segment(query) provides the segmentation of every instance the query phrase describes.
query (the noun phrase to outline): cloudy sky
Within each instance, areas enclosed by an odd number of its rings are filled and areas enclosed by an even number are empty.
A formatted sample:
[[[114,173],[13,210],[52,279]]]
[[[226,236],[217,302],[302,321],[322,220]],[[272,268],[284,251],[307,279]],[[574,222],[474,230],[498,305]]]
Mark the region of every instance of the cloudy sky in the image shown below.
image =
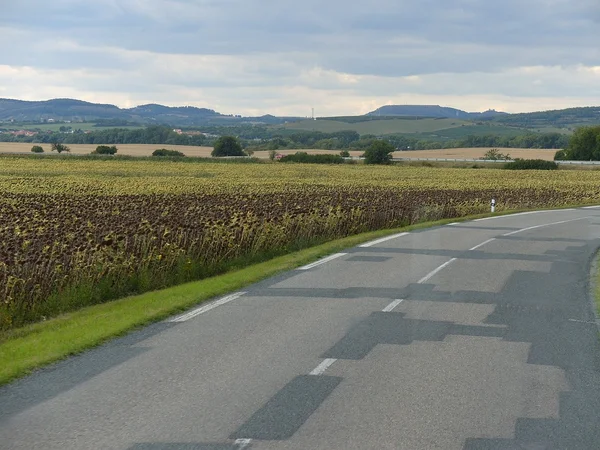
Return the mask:
[[[314,106],[316,116],[363,114],[385,104],[436,104],[474,111],[490,109],[518,112],[600,105],[600,0],[115,0],[0,0],[0,97],[33,100],[67,97],[128,107],[149,103],[206,107],[228,114],[259,115],[264,114],[308,116]]]

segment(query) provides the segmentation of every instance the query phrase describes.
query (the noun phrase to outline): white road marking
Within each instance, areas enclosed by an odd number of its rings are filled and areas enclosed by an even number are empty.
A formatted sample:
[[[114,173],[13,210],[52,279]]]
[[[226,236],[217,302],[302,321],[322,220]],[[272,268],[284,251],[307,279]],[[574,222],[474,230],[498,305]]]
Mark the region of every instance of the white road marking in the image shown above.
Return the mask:
[[[397,306],[405,300],[403,299],[396,299],[383,309],[382,312],[391,312]]]
[[[562,209],[558,211],[576,211],[576,209],[574,208],[569,208],[567,209]]]
[[[596,324],[596,322],[592,322],[588,321],[573,319],[569,319],[570,322],[584,323],[587,324]]]
[[[452,258],[452,259],[443,264],[422,278],[418,281],[418,285],[426,282],[427,281],[444,268],[456,260],[458,258]]]
[[[253,439],[236,439],[235,441],[235,445],[239,447],[237,448],[240,450],[242,450],[246,448],[251,444],[252,440]]]
[[[337,258],[347,255],[347,253],[336,253],[312,263],[299,268],[296,270],[308,270],[315,267],[330,261]]]
[[[475,250],[495,240],[495,238],[491,238],[486,241],[479,244],[469,249],[471,251]]]
[[[511,214],[507,214],[498,216],[494,216],[477,219],[474,220],[475,222],[488,220],[502,218],[506,218],[524,215],[535,214],[545,212],[551,212],[549,211],[528,211],[524,212]]]
[[[224,304],[228,303],[240,297],[247,292],[237,292],[205,305],[186,313],[169,320],[168,322],[184,322]]]
[[[449,223],[448,226],[453,226],[458,225],[461,223],[459,222],[452,222],[454,223]]]
[[[323,374],[326,370],[328,368],[334,363],[338,360],[337,359],[330,358],[326,359],[320,364],[312,371],[308,375],[318,376]]]
[[[549,212],[547,211],[528,211],[524,212],[506,215],[506,217],[511,217],[525,215],[535,214],[545,212]]]
[[[595,205],[593,206],[588,206],[582,208],[584,209],[591,209],[600,208],[600,205]]]
[[[501,235],[503,236],[509,236],[526,231],[530,230],[549,226],[554,225],[567,223],[586,219],[589,217],[582,217],[584,218],[580,218],[569,220],[555,222],[543,224],[529,227],[518,230]]]
[[[404,236],[410,234],[407,232],[402,232],[404,233],[400,233],[382,238],[360,245],[359,246],[359,247],[364,248],[370,247],[377,244],[385,242],[389,240],[395,239],[399,237]]]

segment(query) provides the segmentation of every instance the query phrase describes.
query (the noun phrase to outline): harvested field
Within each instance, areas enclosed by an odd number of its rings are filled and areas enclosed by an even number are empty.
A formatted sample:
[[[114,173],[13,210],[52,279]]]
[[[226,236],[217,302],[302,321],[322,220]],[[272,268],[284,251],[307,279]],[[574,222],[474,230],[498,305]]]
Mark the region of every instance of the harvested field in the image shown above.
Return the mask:
[[[118,152],[119,155],[139,156],[151,156],[152,152],[157,149],[164,148],[176,150],[183,152],[186,156],[195,157],[209,157],[213,147],[186,146],[161,144],[117,144]],[[56,153],[51,151],[51,144],[17,143],[12,143],[0,142],[0,153],[17,153],[30,154],[32,145],[40,145],[44,149],[45,153]],[[98,145],[94,144],[66,144],[70,149],[70,153],[75,154],[89,154],[95,150]]]
[[[493,148],[496,148],[500,153],[509,155],[513,158],[553,160],[557,149],[534,149],[512,148],[505,148],[490,147],[488,148],[460,148],[433,150],[421,150],[394,152],[394,157],[399,158],[435,158],[458,159],[478,159],[483,157],[485,153]]]
[[[209,157],[213,147],[188,146],[153,144],[117,144],[118,155],[143,156],[150,156],[155,149],[166,148],[183,152],[188,157]],[[437,158],[460,159],[479,159],[491,148],[457,148],[452,149],[405,151],[394,152],[393,157],[398,158]],[[508,154],[514,158],[553,160],[556,149],[535,149],[497,148],[501,153]],[[15,153],[30,154],[32,145],[41,145],[46,153],[50,153],[50,144],[14,143],[0,143],[0,153]],[[293,149],[289,150],[278,150],[277,153],[284,155],[291,154],[302,151],[311,154],[339,154],[340,150],[308,149]],[[96,149],[97,144],[68,144],[72,154],[89,154]],[[266,160],[269,156],[269,151],[255,151],[254,156]],[[350,155],[357,158],[365,152],[358,150],[350,150]]]

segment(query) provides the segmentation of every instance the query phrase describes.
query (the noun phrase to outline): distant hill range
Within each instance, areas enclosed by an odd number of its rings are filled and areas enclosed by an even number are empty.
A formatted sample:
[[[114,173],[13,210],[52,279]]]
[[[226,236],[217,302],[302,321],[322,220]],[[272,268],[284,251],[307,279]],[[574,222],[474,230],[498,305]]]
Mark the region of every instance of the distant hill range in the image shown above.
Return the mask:
[[[61,122],[100,122],[105,126],[118,126],[130,124],[156,124],[182,127],[205,125],[292,125],[300,121],[306,121],[307,117],[278,117],[271,115],[256,117],[243,117],[239,115],[225,115],[210,109],[187,106],[179,107],[172,107],[155,104],[142,105],[131,108],[120,108],[114,105],[93,103],[72,99],[56,99],[45,101],[25,101],[0,98],[0,122],[37,123],[50,121]],[[478,124],[484,123],[543,131],[554,131],[569,132],[577,126],[593,124],[600,124],[600,107],[588,107],[520,114],[510,114],[493,110],[482,112],[468,112],[453,108],[434,105],[385,105],[363,116],[356,116],[318,119],[355,124],[368,121],[386,119],[452,119],[471,122]],[[315,124],[306,122],[308,129],[314,129]]]
[[[507,113],[490,110],[483,112],[477,112],[473,113],[449,107],[444,107],[437,105],[385,105],[367,114],[368,116],[407,117],[449,118],[454,118],[466,120],[476,120],[484,118],[493,118],[498,116],[507,115]]]
[[[179,107],[170,107],[157,104],[149,104],[123,109],[114,105],[93,103],[71,99],[56,99],[45,101],[25,101],[0,98],[0,122],[12,121],[19,122],[65,121],[78,122],[89,122],[97,120],[146,124],[165,124],[181,126],[192,125],[221,125],[247,123],[278,124],[283,123],[289,118],[280,118],[269,115],[258,117],[245,117],[221,114],[211,109],[193,107],[189,106]]]

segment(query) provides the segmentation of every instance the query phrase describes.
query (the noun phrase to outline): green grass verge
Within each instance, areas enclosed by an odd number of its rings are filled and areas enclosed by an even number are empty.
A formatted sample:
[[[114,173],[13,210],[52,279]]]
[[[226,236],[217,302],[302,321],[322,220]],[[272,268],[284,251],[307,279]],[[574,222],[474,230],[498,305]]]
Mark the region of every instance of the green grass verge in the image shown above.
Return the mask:
[[[398,229],[370,232],[333,241],[264,262],[245,268],[202,280],[92,306],[39,323],[0,333],[0,386],[46,365],[96,346],[108,340],[125,334],[135,329],[161,320],[212,298],[225,294],[274,275],[309,263],[319,258],[362,243],[398,232],[426,228],[488,216],[491,214],[480,215],[429,222]],[[494,215],[511,214],[519,211],[503,211]]]

